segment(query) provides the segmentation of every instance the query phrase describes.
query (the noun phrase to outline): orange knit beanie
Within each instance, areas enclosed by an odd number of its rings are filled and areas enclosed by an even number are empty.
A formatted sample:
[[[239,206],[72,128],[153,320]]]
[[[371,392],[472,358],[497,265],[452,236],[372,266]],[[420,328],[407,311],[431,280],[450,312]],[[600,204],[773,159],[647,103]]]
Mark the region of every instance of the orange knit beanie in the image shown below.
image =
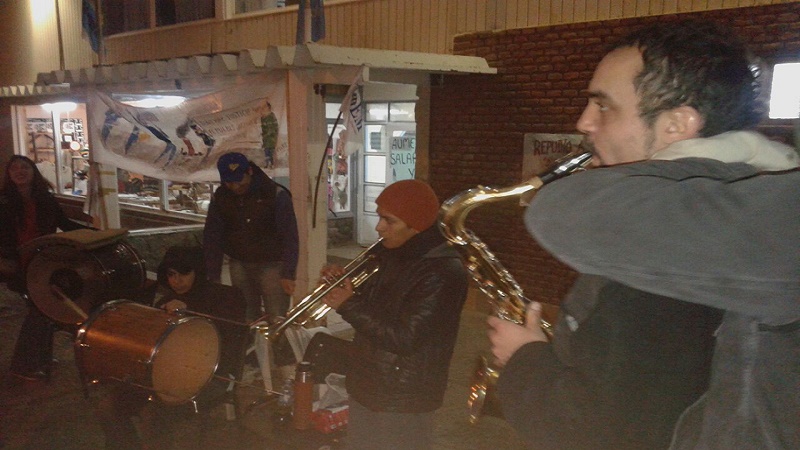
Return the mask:
[[[431,186],[422,181],[412,179],[398,181],[386,187],[376,199],[376,204],[384,210],[398,217],[410,227],[418,231],[423,231],[434,224],[438,216],[440,204],[438,199]]]

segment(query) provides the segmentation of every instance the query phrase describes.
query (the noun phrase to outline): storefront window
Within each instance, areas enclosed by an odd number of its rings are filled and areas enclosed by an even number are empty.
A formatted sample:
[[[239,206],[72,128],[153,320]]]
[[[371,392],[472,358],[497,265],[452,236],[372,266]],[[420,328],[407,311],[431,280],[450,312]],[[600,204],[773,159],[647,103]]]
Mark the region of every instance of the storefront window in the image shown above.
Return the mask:
[[[375,122],[415,122],[415,102],[395,102],[385,103],[368,103],[366,106],[367,110],[366,121]]]
[[[415,103],[410,102],[389,103],[389,122],[415,122]]]
[[[71,102],[58,102],[39,105],[22,106],[18,109],[19,125],[23,124],[26,140],[24,149],[21,153],[33,160],[42,174],[59,194],[86,195],[87,185],[89,149],[85,126],[86,122],[86,112],[85,105]],[[59,123],[58,127],[54,127],[53,123]]]
[[[211,196],[220,184],[211,182],[201,183],[188,183],[166,182],[168,186],[167,191],[167,209],[173,211],[205,215],[207,214]]]
[[[177,212],[206,215],[212,194],[217,187],[218,183],[207,182],[203,183],[184,183],[158,179],[127,171],[123,169],[117,169],[118,189],[119,201],[123,203]]]
[[[90,164],[90,146],[88,138],[86,103],[56,102],[39,105],[23,105],[15,107],[15,128],[19,128],[19,135],[25,136],[22,147],[14,151],[32,159],[41,173],[50,183],[56,193],[64,195],[86,196],[89,190]],[[121,204],[151,208],[163,211],[206,215],[212,194],[219,184],[212,182],[181,182],[159,179],[117,168],[117,181],[118,199]],[[60,126],[54,127],[55,122]]]
[[[328,190],[328,209],[335,215],[348,214],[352,212],[351,202],[353,189],[353,157],[345,152],[346,143],[343,139],[345,128],[340,122],[334,129],[334,124],[339,113],[340,103],[326,103],[326,116],[328,124],[327,130],[331,138],[331,145],[327,152],[326,159]]]
[[[160,180],[135,173],[122,169],[117,169],[117,187],[120,202],[129,203],[157,208],[160,208],[162,203],[160,198],[161,184]]]
[[[388,121],[389,109],[389,103],[368,103],[366,106],[367,113],[366,118],[367,121],[376,122],[381,122]]]

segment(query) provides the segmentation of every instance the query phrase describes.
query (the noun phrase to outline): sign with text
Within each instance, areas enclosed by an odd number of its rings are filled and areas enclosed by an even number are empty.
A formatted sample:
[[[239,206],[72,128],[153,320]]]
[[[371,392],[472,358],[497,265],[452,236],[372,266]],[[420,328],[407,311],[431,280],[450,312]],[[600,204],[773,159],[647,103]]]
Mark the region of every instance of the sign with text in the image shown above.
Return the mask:
[[[580,134],[557,134],[535,133],[526,133],[524,137],[523,156],[522,179],[526,180],[536,175],[541,173],[548,168],[558,159],[565,155],[577,150],[584,136]]]
[[[393,177],[393,181],[398,181],[408,179],[413,179],[415,176],[416,150],[416,136],[407,132],[404,136],[395,136],[391,138],[391,165]]]

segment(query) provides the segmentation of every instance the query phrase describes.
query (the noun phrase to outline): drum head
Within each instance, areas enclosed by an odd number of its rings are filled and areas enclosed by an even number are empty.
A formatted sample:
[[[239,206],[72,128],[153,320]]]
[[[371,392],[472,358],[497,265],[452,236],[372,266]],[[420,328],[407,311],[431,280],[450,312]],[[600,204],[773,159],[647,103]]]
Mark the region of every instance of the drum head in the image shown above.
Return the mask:
[[[151,369],[153,388],[163,402],[169,404],[179,404],[190,400],[206,385],[213,375],[218,363],[220,355],[220,344],[217,330],[211,322],[198,318],[185,318],[166,335],[156,350]]]
[[[86,385],[108,380],[127,383],[154,393],[158,400],[166,404],[180,404],[192,400],[212,378],[220,359],[221,346],[218,331],[210,320],[197,317],[180,317],[163,310],[125,300],[114,300],[99,306],[79,328],[75,342],[75,356],[81,378]]]
[[[78,325],[87,319],[90,312],[105,301],[114,297],[122,287],[126,290],[143,286],[146,275],[141,261],[132,249],[121,242],[108,247],[91,251],[86,251],[63,245],[57,245],[46,247],[37,252],[28,265],[26,274],[28,295],[41,312],[57,322]],[[125,292],[128,297],[132,292]]]

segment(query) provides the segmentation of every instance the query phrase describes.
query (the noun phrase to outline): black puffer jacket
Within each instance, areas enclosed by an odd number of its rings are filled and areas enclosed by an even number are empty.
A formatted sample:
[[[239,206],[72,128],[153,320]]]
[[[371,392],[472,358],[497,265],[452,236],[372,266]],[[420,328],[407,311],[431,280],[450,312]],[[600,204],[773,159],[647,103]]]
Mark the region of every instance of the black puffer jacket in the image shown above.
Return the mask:
[[[721,319],[721,311],[637,290],[601,277],[584,275],[579,278],[562,304],[553,343],[536,342],[524,345],[511,357],[501,374],[497,387],[505,418],[535,449],[586,450],[656,450],[668,448],[672,431],[681,413],[707,389],[714,342],[713,333]]]
[[[346,381],[348,394],[361,404],[374,411],[410,413],[429,412],[441,406],[447,380],[449,366],[458,330],[461,310],[466,297],[468,278],[458,254],[446,243],[436,227],[432,227],[412,238],[399,249],[379,249],[380,271],[361,286],[358,293],[343,304],[337,312],[355,328],[354,349]]]

